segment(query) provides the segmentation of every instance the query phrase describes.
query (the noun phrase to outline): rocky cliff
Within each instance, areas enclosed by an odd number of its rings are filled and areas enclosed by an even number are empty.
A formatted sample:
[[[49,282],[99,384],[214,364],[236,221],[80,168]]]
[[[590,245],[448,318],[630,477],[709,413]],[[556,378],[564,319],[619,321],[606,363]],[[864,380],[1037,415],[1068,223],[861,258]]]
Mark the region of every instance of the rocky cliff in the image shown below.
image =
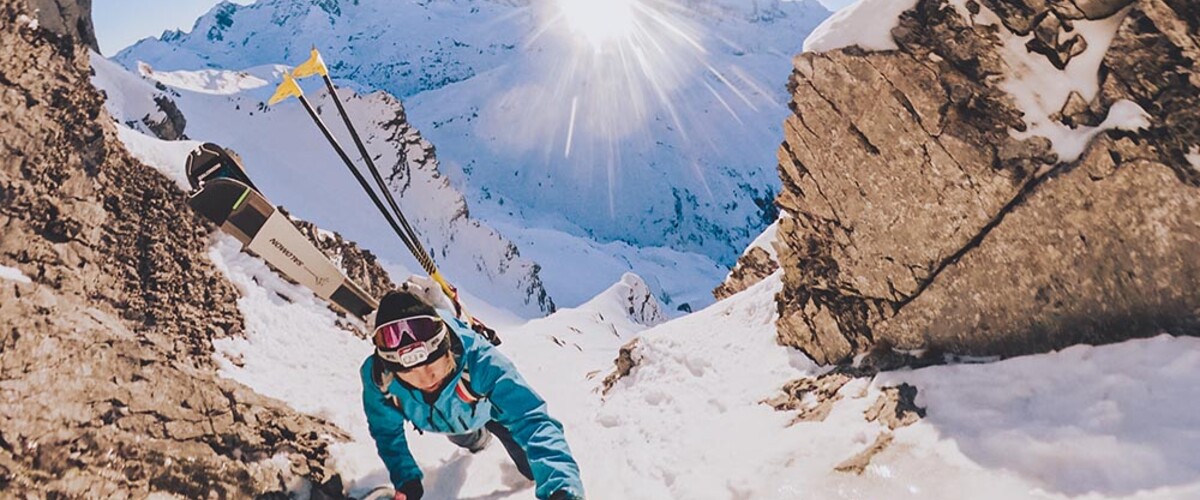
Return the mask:
[[[87,49],[31,20],[32,7],[23,0],[0,0],[0,194],[0,264],[9,270],[0,285],[0,489],[13,496],[82,497],[144,497],[156,491],[191,497],[246,498],[285,493],[312,482],[311,495],[341,496],[339,481],[325,466],[330,442],[344,433],[217,375],[212,359],[212,340],[241,333],[244,321],[235,304],[238,292],[219,274],[207,256],[210,228],[179,202],[184,194],[169,180],[135,160],[122,148],[99,93],[90,85]]]
[[[91,0],[30,0],[30,5],[33,10],[33,17],[39,22],[40,26],[48,29],[62,36],[67,36],[97,52],[100,51],[96,37],[91,15]]]
[[[1200,334],[1200,80],[1200,6],[1183,0],[965,0],[918,0],[898,18],[882,51],[851,44],[798,55],[789,85],[793,97],[778,164],[784,187],[777,204],[795,216],[782,221],[779,235],[785,286],[778,296],[780,342],[802,349],[820,363],[841,363],[876,347],[978,355],[1013,355],[1050,350],[1076,343],[1103,343],[1159,333]]]

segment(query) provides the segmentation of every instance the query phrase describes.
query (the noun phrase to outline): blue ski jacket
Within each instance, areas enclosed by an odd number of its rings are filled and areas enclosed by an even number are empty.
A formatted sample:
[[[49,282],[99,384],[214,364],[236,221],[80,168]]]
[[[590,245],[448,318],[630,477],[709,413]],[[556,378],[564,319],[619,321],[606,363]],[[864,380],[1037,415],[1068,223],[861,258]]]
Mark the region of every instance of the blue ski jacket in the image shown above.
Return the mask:
[[[411,480],[420,480],[423,476],[407,445],[404,424],[410,421],[416,430],[450,434],[466,434],[482,428],[492,419],[504,426],[526,453],[535,482],[537,499],[546,499],[560,490],[575,498],[584,498],[579,469],[569,449],[561,423],[549,415],[545,401],[535,392],[500,351],[447,311],[439,310],[440,316],[451,329],[452,352],[458,360],[455,372],[432,402],[420,391],[383,372],[372,355],[362,364],[363,401],[370,434],[396,488]]]

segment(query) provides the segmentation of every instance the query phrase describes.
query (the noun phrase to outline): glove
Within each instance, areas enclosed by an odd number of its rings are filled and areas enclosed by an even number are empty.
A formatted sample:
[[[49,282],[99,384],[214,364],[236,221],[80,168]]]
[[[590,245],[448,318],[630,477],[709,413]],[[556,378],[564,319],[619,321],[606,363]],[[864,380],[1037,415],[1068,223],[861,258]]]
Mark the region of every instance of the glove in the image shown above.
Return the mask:
[[[410,480],[397,488],[393,498],[393,500],[420,500],[424,494],[422,483],[418,480]]]
[[[487,326],[476,318],[471,318],[470,327],[474,331],[495,346],[499,346],[502,342],[495,330]]]
[[[437,308],[452,311],[458,311],[458,309],[450,298],[445,295],[440,286],[432,279],[428,277],[412,275],[399,287],[403,290],[413,293],[421,298],[427,303]]]
[[[554,493],[550,496],[548,500],[585,500],[582,496],[577,495],[567,490],[559,490]]]

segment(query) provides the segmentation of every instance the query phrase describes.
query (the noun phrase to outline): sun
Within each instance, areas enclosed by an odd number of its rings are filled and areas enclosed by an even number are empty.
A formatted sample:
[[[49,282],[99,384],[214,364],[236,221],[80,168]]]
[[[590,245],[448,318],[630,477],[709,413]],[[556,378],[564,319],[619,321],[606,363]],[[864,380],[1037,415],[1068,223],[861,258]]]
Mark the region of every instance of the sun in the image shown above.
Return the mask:
[[[630,36],[634,29],[635,21],[634,9],[636,0],[557,0],[563,16],[571,30],[589,43],[595,50],[600,51],[608,45],[620,42]]]

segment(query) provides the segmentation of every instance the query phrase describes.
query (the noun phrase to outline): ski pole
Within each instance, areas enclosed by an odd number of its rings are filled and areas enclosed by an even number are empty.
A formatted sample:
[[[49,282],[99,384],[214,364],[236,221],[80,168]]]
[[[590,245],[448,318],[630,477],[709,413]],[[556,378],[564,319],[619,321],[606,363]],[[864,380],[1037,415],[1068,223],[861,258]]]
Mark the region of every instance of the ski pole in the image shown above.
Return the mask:
[[[378,188],[384,195],[399,222],[415,245],[416,249],[410,248],[414,256],[430,276],[453,302],[459,314],[464,315],[473,326],[479,326],[478,330],[490,341],[498,344],[499,341],[494,331],[472,316],[462,304],[457,291],[444,277],[423,246],[419,244],[420,240],[392,195],[350,118],[338,96],[336,88],[329,75],[328,69],[318,51],[314,46],[309,60],[294,69],[293,73],[298,79],[320,74],[327,89],[334,101],[336,107],[360,154],[367,165]]]
[[[291,75],[285,75],[285,81],[272,99],[272,104],[289,96],[297,97],[363,188],[397,233],[422,267],[452,301],[461,316],[465,316],[469,325],[493,344],[498,346],[501,342],[496,332],[468,312],[461,302],[457,289],[448,282],[440,272],[432,258],[427,252],[396,202],[341,102],[319,52],[314,48],[310,60],[294,70],[301,77],[320,73],[339,113],[379,189],[383,194],[407,236],[401,230],[357,169],[304,96]]]
[[[381,191],[400,224],[407,233],[411,241],[419,243],[419,239],[392,195],[355,127],[337,93],[336,87],[329,75],[328,70],[318,50],[314,46],[309,60],[297,67],[293,73],[298,79],[320,74],[351,137],[368,168],[379,190]],[[442,276],[435,263],[422,245],[417,245],[418,255],[414,255],[425,270],[439,285],[447,295],[454,299],[456,306],[461,308],[456,291]]]
[[[367,181],[354,165],[352,161],[304,95],[295,81],[289,74],[285,74],[283,83],[280,87],[280,91],[271,99],[271,105],[287,97],[297,97],[309,115],[338,155],[357,180],[360,186],[365,190],[376,207],[383,215],[389,224],[408,249],[415,254],[414,244],[401,229],[391,215],[384,207],[382,202],[370,187]]]
[[[326,72],[321,72],[324,82],[347,129],[360,154],[366,163],[376,185],[382,193],[403,229],[407,232],[410,239],[415,242],[420,242],[414,231],[404,215],[386,184],[348,115],[332,81]],[[440,279],[440,272],[426,250],[422,245],[417,245],[420,255],[416,256],[423,267],[444,289],[448,287],[444,279]]]
[[[325,84],[360,154],[366,163],[375,182],[396,215],[399,222],[414,242],[420,242],[414,231],[396,202],[359,135],[337,94],[336,89],[326,71],[321,74]],[[430,276],[442,289],[445,294],[450,297],[463,314],[473,321],[476,321],[470,314],[466,312],[459,299],[457,291],[443,276],[432,259],[422,246],[418,245],[421,255],[416,257]]]

